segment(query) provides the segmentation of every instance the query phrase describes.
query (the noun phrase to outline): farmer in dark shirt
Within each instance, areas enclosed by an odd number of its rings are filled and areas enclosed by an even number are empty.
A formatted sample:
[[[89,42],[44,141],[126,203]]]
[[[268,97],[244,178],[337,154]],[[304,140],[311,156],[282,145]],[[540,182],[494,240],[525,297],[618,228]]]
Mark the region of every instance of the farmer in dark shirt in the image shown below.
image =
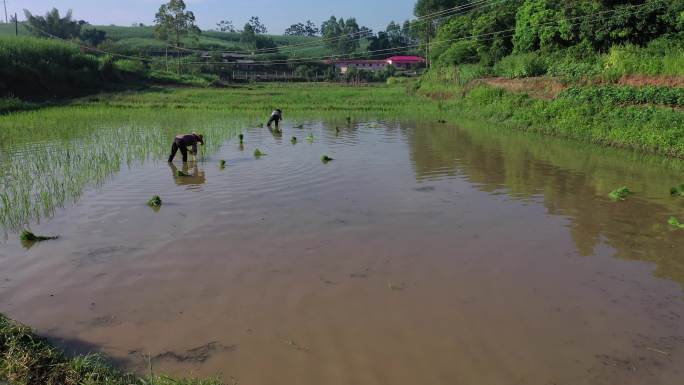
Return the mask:
[[[190,153],[196,156],[198,152],[197,143],[204,145],[203,137],[204,136],[196,133],[191,134],[179,135],[175,137],[172,147],[168,162],[173,162],[173,161],[178,150],[180,149],[184,163],[188,162],[187,161],[188,146],[191,146]]]
[[[279,129],[279,122],[284,119],[283,118],[282,114],[282,110],[278,109],[274,110],[276,111],[273,111],[267,124],[268,129],[272,127],[271,126],[275,121],[275,127]]]

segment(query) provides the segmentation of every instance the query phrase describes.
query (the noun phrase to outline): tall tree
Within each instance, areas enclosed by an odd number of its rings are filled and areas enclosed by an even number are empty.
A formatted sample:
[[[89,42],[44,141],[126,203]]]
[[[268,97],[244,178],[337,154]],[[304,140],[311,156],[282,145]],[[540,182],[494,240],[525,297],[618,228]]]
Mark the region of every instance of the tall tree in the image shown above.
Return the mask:
[[[67,11],[66,15],[61,17],[58,9],[54,8],[43,16],[35,16],[25,9],[24,12],[28,23],[27,27],[32,34],[43,37],[50,36],[66,39],[70,39],[79,37],[83,26],[87,24],[85,21],[74,21],[72,15],[72,10]]]
[[[240,42],[252,48],[256,48],[257,35],[253,27],[250,23],[246,23],[242,31],[241,30]]]
[[[473,2],[470,0],[418,0],[414,7],[414,13],[416,17],[421,17],[437,12],[452,8],[463,6]]]
[[[307,36],[312,37],[318,35],[319,31],[318,27],[310,20],[307,20],[306,24],[302,23],[297,23],[292,25],[285,31],[285,35],[292,36]]]
[[[255,16],[252,16],[248,22],[248,23],[256,34],[263,34],[267,33],[267,29],[265,25],[261,22],[259,17]]]
[[[232,22],[228,20],[224,20],[217,23],[217,27],[220,32],[232,32],[230,33],[236,32],[235,28]]]
[[[157,37],[168,42],[172,42],[177,47],[181,47],[183,38],[190,35],[198,36],[202,31],[196,26],[194,13],[187,10],[184,0],[171,0],[166,4],[161,5],[155,17],[155,30]],[[177,72],[180,73],[180,54],[178,54],[178,68]]]
[[[331,16],[331,18],[323,23],[321,28],[321,32],[326,42],[326,45],[337,54],[349,54],[355,52],[360,46],[360,41],[362,34],[366,34],[371,31],[367,28],[359,26],[355,18],[350,18],[345,21],[342,17],[338,20],[335,16]]]

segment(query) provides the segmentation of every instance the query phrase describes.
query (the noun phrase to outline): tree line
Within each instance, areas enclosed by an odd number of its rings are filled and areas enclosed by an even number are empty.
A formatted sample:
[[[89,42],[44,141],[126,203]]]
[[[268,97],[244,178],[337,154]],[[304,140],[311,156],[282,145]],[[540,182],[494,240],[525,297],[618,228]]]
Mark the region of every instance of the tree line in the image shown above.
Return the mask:
[[[587,52],[605,52],[614,45],[627,44],[642,46],[658,38],[668,38],[674,42],[682,42],[684,26],[684,3],[680,0],[577,0],[561,2],[550,0],[514,0],[484,3],[467,0],[418,0],[415,6],[415,14],[420,17],[438,12],[458,8],[449,18],[423,23],[422,33],[431,39],[431,58],[438,65],[480,64],[492,65],[508,55],[538,52],[543,55],[571,48]]]

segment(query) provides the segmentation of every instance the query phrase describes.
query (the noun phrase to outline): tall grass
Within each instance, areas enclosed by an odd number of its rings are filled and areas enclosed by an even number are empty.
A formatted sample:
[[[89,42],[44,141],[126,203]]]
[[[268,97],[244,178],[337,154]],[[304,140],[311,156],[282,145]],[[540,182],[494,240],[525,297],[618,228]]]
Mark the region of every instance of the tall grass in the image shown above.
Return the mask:
[[[643,48],[630,45],[612,48],[605,58],[605,75],[611,78],[617,78],[624,75],[644,74],[645,75],[684,76],[684,48],[677,46],[661,46],[657,41],[647,47]]]
[[[96,57],[82,53],[74,46],[64,42],[26,37],[0,37],[0,96],[12,94],[16,96],[34,98],[38,96],[53,97],[76,93],[80,90],[96,88],[102,77],[99,68],[100,63]]]
[[[29,328],[15,322],[0,314],[0,380],[6,380],[15,385],[166,385],[221,385],[218,379],[201,380],[197,379],[173,379],[168,377],[152,375],[145,377],[141,377],[124,373],[114,369],[105,362],[102,357],[95,355],[69,357],[55,347],[47,340],[38,336]]]

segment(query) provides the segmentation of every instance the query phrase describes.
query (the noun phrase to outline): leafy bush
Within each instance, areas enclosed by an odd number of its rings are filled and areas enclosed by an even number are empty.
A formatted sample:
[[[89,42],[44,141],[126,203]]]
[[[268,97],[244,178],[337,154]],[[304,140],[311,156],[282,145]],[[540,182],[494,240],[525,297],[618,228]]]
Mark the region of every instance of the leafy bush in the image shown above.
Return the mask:
[[[138,75],[143,75],[146,71],[145,64],[138,60],[132,60],[126,59],[124,60],[119,60],[114,63],[115,69],[122,72],[130,73]]]
[[[99,72],[99,61],[94,56],[81,53],[76,46],[59,41],[27,37],[0,37],[0,96],[13,94],[18,97],[56,97],[82,92],[82,90],[96,88],[101,79]]]
[[[465,40],[453,44],[437,58],[437,66],[449,66],[468,63],[476,63],[480,60],[477,53],[477,47],[475,41],[471,40]]]
[[[562,98],[572,99],[584,102],[599,103],[626,104],[655,104],[671,106],[684,106],[684,89],[660,86],[651,86],[639,87],[608,85],[603,86],[585,87],[573,87],[565,90],[558,96]]]
[[[539,54],[533,52],[531,53],[516,54],[505,57],[495,65],[493,69],[496,75],[511,78],[518,78],[538,76],[546,74],[548,67],[544,60],[540,56]]]
[[[633,74],[680,76],[684,75],[684,49],[676,44],[669,44],[661,40],[653,42],[644,48],[631,45],[612,47],[606,58],[605,67],[605,74],[607,78],[612,79],[620,78],[620,76]]]

